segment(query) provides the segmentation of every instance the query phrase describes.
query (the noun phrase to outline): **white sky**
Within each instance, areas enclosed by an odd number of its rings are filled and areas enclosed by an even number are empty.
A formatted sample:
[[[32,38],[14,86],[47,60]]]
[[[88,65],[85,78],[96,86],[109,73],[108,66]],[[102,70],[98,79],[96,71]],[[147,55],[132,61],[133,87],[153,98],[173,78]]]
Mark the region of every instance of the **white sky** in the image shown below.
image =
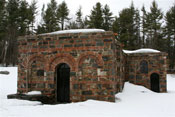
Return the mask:
[[[82,7],[82,11],[84,16],[87,15],[89,15],[91,10],[92,10],[93,6],[98,2],[99,2],[104,6],[106,4],[108,4],[110,8],[111,11],[113,12],[114,16],[118,15],[119,12],[124,8],[125,8],[129,7],[132,1],[134,2],[135,7],[140,9],[143,5],[144,4],[146,8],[146,10],[150,10],[149,9],[153,0],[66,0],[65,1],[67,4],[70,11],[70,17],[72,18],[80,6]],[[156,0],[156,1],[158,4],[159,8],[161,8],[164,13],[174,4],[175,4],[175,0]],[[51,2],[49,1],[51,0],[36,0],[38,1],[37,5],[38,7],[38,11],[41,11],[42,6],[44,3],[47,7],[47,3]],[[56,0],[59,5],[63,0]],[[27,0],[29,3],[33,0]],[[37,14],[40,15],[40,12]]]

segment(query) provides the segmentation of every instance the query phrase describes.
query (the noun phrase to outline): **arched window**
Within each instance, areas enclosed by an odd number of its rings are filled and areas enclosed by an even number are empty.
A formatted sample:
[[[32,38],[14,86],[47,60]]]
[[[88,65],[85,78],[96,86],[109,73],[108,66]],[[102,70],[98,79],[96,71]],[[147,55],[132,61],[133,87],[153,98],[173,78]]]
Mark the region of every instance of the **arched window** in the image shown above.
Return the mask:
[[[140,72],[142,73],[146,73],[144,74],[148,73],[148,62],[144,60],[143,59],[140,63]]]

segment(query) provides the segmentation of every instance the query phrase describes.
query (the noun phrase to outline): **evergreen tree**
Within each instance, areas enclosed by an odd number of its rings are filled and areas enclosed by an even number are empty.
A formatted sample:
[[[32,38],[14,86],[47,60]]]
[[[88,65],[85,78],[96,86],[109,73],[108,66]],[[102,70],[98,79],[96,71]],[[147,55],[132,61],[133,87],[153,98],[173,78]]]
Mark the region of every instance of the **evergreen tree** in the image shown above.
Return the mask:
[[[0,41],[0,49],[2,50],[0,54],[0,63],[7,64],[5,65],[13,64],[13,65],[17,64],[17,37],[20,35],[24,35],[29,34],[29,26],[32,21],[31,20],[32,18],[30,17],[32,13],[33,12],[30,12],[31,9],[34,10],[33,7],[31,8],[26,0],[10,0],[6,1],[4,0],[0,0],[0,40],[4,39],[2,40],[4,41]],[[33,23],[34,25],[34,20]]]
[[[69,14],[69,10],[65,1],[64,1],[58,6],[57,15],[57,20],[58,18],[60,25],[61,23],[61,29],[64,30],[64,25],[66,20],[67,22],[69,20],[68,16]]]
[[[4,0],[0,0],[0,51],[1,49],[0,54],[0,64],[2,64],[4,60],[3,61],[4,57],[5,47],[4,49],[7,34],[6,31],[6,9],[5,11],[6,7],[5,8],[6,4],[6,1]]]
[[[113,32],[117,34],[116,37],[116,38],[118,41],[121,33],[120,30],[121,32],[120,26],[119,22],[120,24],[119,20],[120,19],[116,16],[114,21],[112,25],[112,28]]]
[[[19,9],[19,16],[20,14],[19,19],[19,34],[20,36],[28,34],[27,33],[27,32],[29,21],[29,4],[25,1],[27,0],[23,0],[20,2]]]
[[[131,16],[128,21],[130,21],[130,23],[128,23],[128,32],[129,30],[128,37],[128,45],[129,43],[128,48],[131,50],[140,48],[139,47],[140,38],[139,36],[141,35],[138,35],[139,33],[138,34],[140,26],[140,21],[139,16],[140,18],[138,10],[135,9],[133,2],[132,2],[130,7],[129,10],[129,14],[127,15]]]
[[[1,40],[3,37],[5,33],[5,30],[4,30],[6,26],[5,25],[6,16],[5,11],[5,4],[6,4],[5,0],[0,0],[0,43],[1,41]]]
[[[76,13],[76,17],[77,15],[76,21],[79,29],[80,27],[80,29],[83,28],[84,28],[84,22],[82,17],[83,13],[82,12],[82,8],[80,7]]]
[[[122,10],[119,14],[119,18],[116,18],[113,24],[113,28],[114,32],[117,32],[118,34],[118,40],[124,45],[124,49],[129,49],[131,50],[140,48],[140,42],[141,44],[140,39],[140,16],[138,10],[135,9],[133,3],[132,3],[130,7],[131,8],[126,8]]]
[[[175,3],[166,14],[165,18],[166,24],[165,28],[166,30],[166,35],[165,39],[166,37],[166,43],[167,41],[166,46],[166,52],[168,53],[168,57],[170,61],[169,64],[171,65],[169,66],[171,69],[175,68]]]
[[[111,11],[110,13],[110,9],[108,5],[105,5],[103,11],[104,17],[103,15],[104,18],[103,29],[107,31],[109,31],[111,29],[113,21],[113,19],[112,15],[113,15]]]
[[[94,28],[103,29],[103,21],[104,23],[103,16],[103,11],[102,6],[100,2],[96,3],[96,4],[91,11],[91,13],[89,17],[90,21],[89,19],[89,26],[90,28]]]
[[[128,46],[131,46],[131,40],[133,43],[133,40],[132,40],[130,35],[133,35],[133,31],[129,31],[133,29],[133,19],[132,21],[133,15],[129,12],[131,12],[129,8],[125,8],[127,9],[123,9],[119,14],[119,21],[120,31],[118,32],[120,37],[119,36],[119,41],[124,44],[124,48],[127,49],[132,49]]]
[[[0,42],[1,42],[4,36],[6,31],[5,32],[6,27],[5,29],[6,25],[5,23],[6,21],[6,12],[5,8],[6,10],[5,5],[6,4],[5,0],[0,0]]]
[[[135,10],[134,19],[134,29],[136,41],[136,45],[135,43],[136,47],[135,48],[137,49],[143,47],[142,44],[142,42],[140,34],[141,33],[140,26],[140,22],[141,24],[140,19],[140,14],[138,9]]]
[[[34,32],[34,27],[36,26],[34,26],[36,14],[38,13],[37,10],[37,5],[36,7],[37,2],[34,0],[33,0],[29,8],[29,25],[31,25],[27,27],[31,28],[31,32],[29,32],[33,34]],[[29,30],[30,30],[30,29],[29,28]]]
[[[115,33],[121,33],[119,32],[120,30],[119,18],[116,16],[112,26],[114,34]]]
[[[57,2],[55,0],[51,0],[51,2],[47,4],[47,8],[45,12],[43,17],[45,29],[46,29],[46,32],[51,32],[59,30],[58,24],[57,21],[57,15],[56,17],[57,13],[56,15],[57,9]]]
[[[146,16],[146,26],[147,30],[146,28],[148,34],[147,37],[148,43],[149,41],[148,45],[150,45],[149,47],[160,50],[162,49],[161,47],[163,43],[162,34],[161,36],[162,30],[162,22],[163,14],[161,10],[162,9],[159,9],[157,4],[154,0],[152,3],[152,6],[150,8],[150,12],[148,12],[148,14]]]
[[[19,0],[9,0],[7,4],[7,15],[8,13],[7,20],[7,29],[8,37],[6,41],[7,52],[6,56],[7,54],[5,61],[6,65],[11,64],[15,65],[17,62],[17,39],[19,26],[20,16],[19,10],[20,4]]]
[[[141,23],[142,29],[141,33],[142,31],[142,45],[140,46],[145,47],[146,47],[145,42],[146,44],[145,40],[146,40],[145,34],[146,36],[146,15],[147,15],[144,5],[141,10],[142,12]]]

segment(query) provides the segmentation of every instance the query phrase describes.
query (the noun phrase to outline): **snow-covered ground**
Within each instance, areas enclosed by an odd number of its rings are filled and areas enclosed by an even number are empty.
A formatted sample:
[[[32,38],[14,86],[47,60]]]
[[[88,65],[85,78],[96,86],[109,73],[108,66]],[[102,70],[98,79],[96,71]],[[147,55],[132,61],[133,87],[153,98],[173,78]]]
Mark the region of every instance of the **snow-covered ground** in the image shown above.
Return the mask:
[[[7,99],[7,94],[12,94],[16,93],[17,87],[17,68],[4,68],[0,67],[0,71],[5,70],[11,71],[9,75],[0,75],[0,117],[59,117],[114,117],[175,117],[175,75],[167,75],[168,91],[167,93],[155,93],[141,86],[134,85],[129,83],[125,83],[125,86],[123,92],[116,95],[116,103],[112,103],[99,101],[90,100],[83,102],[66,104],[50,105],[43,105],[39,102],[34,102],[21,100],[11,99]]]

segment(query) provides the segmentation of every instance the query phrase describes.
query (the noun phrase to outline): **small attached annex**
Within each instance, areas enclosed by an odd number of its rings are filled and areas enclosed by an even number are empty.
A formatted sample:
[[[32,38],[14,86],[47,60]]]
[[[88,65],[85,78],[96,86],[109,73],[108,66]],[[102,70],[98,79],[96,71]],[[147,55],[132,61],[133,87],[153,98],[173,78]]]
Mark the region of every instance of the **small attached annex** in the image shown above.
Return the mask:
[[[125,62],[126,70],[126,78],[125,80],[135,84],[144,86],[149,89],[150,89],[155,92],[166,92],[167,90],[166,83],[167,65],[166,61],[167,59],[167,54],[163,52],[157,51],[159,50],[147,49],[138,49],[140,50],[131,51],[123,50],[126,55],[126,64]]]
[[[123,52],[122,48],[120,44],[115,38],[114,34],[110,31],[106,31],[99,29],[78,29],[76,30],[68,30],[49,33],[37,35],[31,35],[18,38],[18,46],[19,50],[18,63],[18,90],[16,95],[9,95],[8,98],[14,98],[34,100],[39,100],[45,103],[62,103],[84,101],[90,99],[105,101],[115,102],[115,94],[123,90],[125,80],[136,84],[142,85],[154,91],[159,92],[166,92],[166,54],[161,52],[137,53],[131,53]],[[30,92],[32,91],[39,91],[42,93],[38,96],[34,95],[26,98],[25,97],[24,93]]]

